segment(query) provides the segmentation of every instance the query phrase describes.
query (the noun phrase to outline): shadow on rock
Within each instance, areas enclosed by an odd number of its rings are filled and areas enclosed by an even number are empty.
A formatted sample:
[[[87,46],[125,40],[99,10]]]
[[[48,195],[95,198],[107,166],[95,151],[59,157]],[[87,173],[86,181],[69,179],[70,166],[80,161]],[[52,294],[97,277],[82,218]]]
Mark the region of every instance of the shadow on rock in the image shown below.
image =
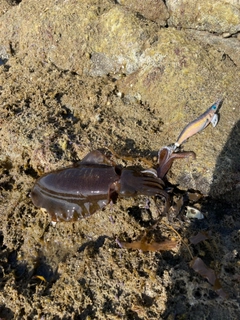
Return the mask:
[[[192,246],[192,254],[201,258],[207,266],[214,270],[219,279],[223,289],[228,295],[228,299],[219,298],[213,287],[203,278],[187,265],[189,261],[179,261],[171,268],[170,273],[172,277],[172,286],[169,290],[167,307],[162,319],[201,319],[215,319],[238,318],[237,306],[239,306],[239,278],[240,270],[239,261],[240,235],[239,231],[240,227],[240,120],[234,127],[226,143],[217,160],[215,167],[212,184],[210,189],[209,196],[204,199],[201,210],[205,214],[205,219],[201,220],[192,220],[185,234],[186,238],[196,234],[200,231],[211,231],[211,237],[207,240]],[[181,251],[181,255],[185,260],[186,254],[186,248],[182,247]]]

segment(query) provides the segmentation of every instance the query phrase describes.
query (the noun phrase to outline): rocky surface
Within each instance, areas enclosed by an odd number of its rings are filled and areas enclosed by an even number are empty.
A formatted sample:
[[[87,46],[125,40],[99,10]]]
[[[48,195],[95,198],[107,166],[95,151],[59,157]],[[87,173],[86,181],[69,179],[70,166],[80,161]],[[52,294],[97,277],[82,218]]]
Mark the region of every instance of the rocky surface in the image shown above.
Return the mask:
[[[212,1],[200,2],[196,0],[191,1],[185,0],[176,1],[174,0],[167,0],[166,5],[170,14],[170,17],[168,21],[169,26],[178,27],[186,29],[190,29],[201,30],[214,33],[221,34],[226,37],[231,35],[236,34],[240,31],[240,27],[239,23],[240,19],[239,2],[238,0],[216,1]]]
[[[240,59],[240,1],[171,1],[151,0],[145,1],[75,0],[41,1],[0,1],[0,100],[1,104],[0,125],[0,180],[1,248],[0,318],[5,319],[197,319],[238,319],[240,295],[239,288],[240,207],[240,169],[239,165],[240,133],[240,89],[239,85]],[[188,267],[190,258],[185,247],[180,244],[178,250],[161,253],[133,251],[119,248],[114,239],[133,241],[142,236],[152,222],[138,205],[147,199],[124,199],[114,206],[109,206],[85,220],[75,223],[59,223],[54,227],[50,222],[49,216],[33,206],[29,194],[36,178],[43,173],[68,165],[81,159],[92,149],[105,148],[121,156],[115,160],[122,165],[139,165],[145,168],[152,164],[159,148],[174,142],[185,125],[202,113],[220,97],[224,99],[217,128],[210,126],[184,143],[184,150],[192,150],[198,155],[196,160],[183,160],[175,163],[168,175],[168,179],[182,190],[193,189],[201,191],[206,196],[200,206],[206,217],[203,221],[190,221],[180,217],[173,219],[172,225],[185,240],[200,230],[211,230],[212,238],[191,250],[216,271],[224,289],[230,295],[227,301],[217,296],[210,284]],[[175,236],[164,224],[159,224],[154,235]]]

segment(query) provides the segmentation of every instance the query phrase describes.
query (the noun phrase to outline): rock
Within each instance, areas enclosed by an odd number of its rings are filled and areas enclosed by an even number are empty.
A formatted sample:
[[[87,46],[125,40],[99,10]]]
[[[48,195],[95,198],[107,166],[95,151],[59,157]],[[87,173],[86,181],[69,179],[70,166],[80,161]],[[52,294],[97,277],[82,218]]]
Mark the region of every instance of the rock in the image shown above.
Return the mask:
[[[145,18],[155,22],[161,26],[165,26],[167,23],[167,19],[169,18],[169,14],[165,4],[164,1],[160,0],[147,0],[143,1],[135,0],[118,0],[118,3],[122,5],[127,7],[130,11],[136,12],[140,14]]]
[[[216,1],[208,0],[210,1],[186,0],[181,0],[177,1],[173,0],[167,0],[166,5],[169,11],[170,15],[168,22],[169,26],[180,27],[180,28],[202,30],[217,33],[219,34],[226,33],[234,34],[240,31],[240,12],[239,3],[234,0],[230,1]]]
[[[238,104],[239,90],[236,86],[239,80],[237,71],[240,65],[239,40],[233,37],[227,38],[219,37],[206,31],[188,30],[172,28],[159,28],[158,24],[161,19],[167,19],[167,13],[159,20],[163,1],[148,1],[144,2],[128,1],[118,1],[121,5],[105,0],[101,2],[101,6],[97,6],[98,1],[88,0],[74,3],[70,1],[43,2],[26,0],[5,13],[0,19],[1,31],[1,51],[6,57],[16,56],[24,67],[33,70],[40,64],[45,65],[52,64],[60,70],[69,71],[85,77],[103,77],[111,75],[115,82],[115,94],[120,99],[118,108],[115,112],[118,118],[126,115],[123,110],[129,111],[129,105],[132,109],[132,116],[136,123],[144,123],[141,128],[158,132],[157,124],[152,126],[148,114],[139,113],[140,107],[145,106],[153,116],[160,119],[157,123],[164,123],[162,130],[166,132],[155,141],[147,135],[152,144],[151,148],[159,149],[163,145],[174,142],[183,127],[201,113],[217,99],[226,94],[232,102],[225,107],[226,121],[222,125],[225,134],[221,134],[217,127],[214,131],[214,140],[211,139],[212,130],[205,130],[203,136],[199,135],[189,142],[188,148],[196,151],[198,157],[194,164],[196,173],[194,182],[192,177],[181,179],[194,188],[209,190],[217,153],[220,151],[231,129],[226,123],[238,116],[239,108]],[[207,29],[212,32],[231,34],[238,29],[238,9],[233,3],[222,3],[217,7],[208,3],[197,16],[192,4],[182,1],[178,2],[166,1],[170,14],[169,25],[187,28]],[[175,177],[180,176],[185,165],[180,165]],[[131,132],[132,139],[139,136],[139,132]],[[84,108],[79,112],[74,104],[71,108],[84,115]],[[83,115],[84,127],[90,121]],[[102,110],[99,117],[105,118],[106,114]],[[187,19],[182,19],[181,12],[185,13]],[[148,14],[147,8],[156,8]],[[126,118],[125,125],[132,126]],[[236,109],[235,114],[231,116],[233,107]],[[140,12],[145,19],[135,13]],[[202,167],[205,160],[205,169]],[[183,176],[188,177],[184,171]],[[96,119],[94,114],[91,118]]]
[[[219,41],[223,41],[223,45],[229,41],[229,49],[233,41],[238,43],[238,39],[224,39],[217,37],[217,42],[214,46],[214,36],[207,38],[212,40],[210,47],[207,41],[200,37],[194,36],[193,31],[189,32],[169,28],[160,30],[157,34],[158,38],[156,42],[145,49],[144,56],[150,57],[148,61],[134,73],[128,75],[119,81],[119,90],[131,101],[131,97],[135,97],[140,93],[143,105],[149,105],[162,120],[164,124],[165,144],[173,143],[184,126],[206,110],[214,102],[225,94],[234,97],[229,105],[223,108],[223,117],[227,117],[232,124],[239,118],[239,100],[234,83],[238,83],[238,66],[231,59],[231,55],[224,54]],[[176,178],[182,176],[179,181],[181,185],[194,188],[208,193],[210,187],[215,163],[214,159],[221,150],[224,141],[226,142],[232,126],[225,126],[225,121],[221,121],[215,129],[208,128],[201,134],[195,136],[186,143],[185,150],[194,150],[197,154],[197,160],[192,162],[191,172],[195,170],[194,177],[191,173],[187,180],[188,172],[182,166],[183,162],[177,164],[173,171]],[[238,59],[237,52],[233,59]],[[213,84],[210,90],[209,83]],[[161,137],[159,132],[159,142]],[[176,167],[180,169],[178,173]],[[180,173],[185,170],[184,174]]]
[[[53,2],[35,1],[26,0],[8,11],[0,20],[1,39],[6,48],[11,48],[12,53],[20,55],[26,63],[31,65],[36,60],[46,63],[50,62],[65,70],[71,70],[80,74],[82,73],[90,61],[89,56],[90,50],[88,46],[88,40],[95,31],[95,26],[99,13],[94,1],[84,0],[76,3],[65,1]],[[100,7],[104,10],[104,6],[109,3],[105,0]]]
[[[239,319],[239,311],[237,299],[240,295],[239,277],[240,219],[240,172],[239,159],[240,139],[239,34],[233,34],[237,29],[239,0],[205,1],[174,1],[53,0],[7,0],[17,6],[8,6],[6,0],[0,0],[0,103],[1,107],[0,124],[0,222],[1,268],[0,313],[2,319],[114,319],[155,319],[181,319],[204,319],[208,313],[210,319]],[[157,151],[162,147],[175,142],[181,130],[191,121],[195,119],[220,97],[224,98],[218,125],[214,128],[210,125],[181,146],[186,151],[195,151],[197,158],[175,161],[166,178],[181,189],[197,189],[208,195],[195,205],[207,218],[196,222],[183,219],[183,211],[178,213],[183,203],[179,193],[174,191],[173,199],[179,210],[170,210],[168,217],[161,213],[162,201],[143,197],[120,199],[116,204],[107,206],[90,217],[74,224],[60,223],[52,227],[49,216],[34,206],[29,195],[36,178],[41,174],[77,163],[92,149],[107,149],[115,155],[110,160],[117,163],[116,172],[123,166],[137,166],[144,169],[153,167],[157,160]],[[220,302],[215,297],[214,290],[188,268],[193,250],[214,267],[231,299]],[[174,229],[180,234],[178,251],[161,254],[130,252],[117,247],[113,242],[134,241],[145,238],[151,243],[176,236]],[[213,231],[211,239],[188,252],[184,244],[199,228]],[[167,3],[169,11],[161,11],[162,3]],[[87,196],[85,206],[93,205]],[[202,2],[201,13],[195,9]],[[168,28],[159,27],[167,23]]]
[[[95,32],[89,40],[89,45],[93,53],[90,74],[107,74],[110,72],[117,72],[129,74],[137,70],[141,64],[140,58],[144,50],[144,46],[149,37],[149,27],[146,27],[135,15],[124,8],[119,6],[114,7],[99,17]],[[96,60],[98,60],[99,64],[96,64]]]
[[[208,44],[212,47],[218,48],[219,51],[222,55],[222,60],[224,61],[228,61],[228,63],[236,66],[240,67],[240,47],[238,39],[235,37],[227,38],[223,38],[213,34],[204,32],[205,31],[188,30],[187,33],[193,37],[205,46]]]

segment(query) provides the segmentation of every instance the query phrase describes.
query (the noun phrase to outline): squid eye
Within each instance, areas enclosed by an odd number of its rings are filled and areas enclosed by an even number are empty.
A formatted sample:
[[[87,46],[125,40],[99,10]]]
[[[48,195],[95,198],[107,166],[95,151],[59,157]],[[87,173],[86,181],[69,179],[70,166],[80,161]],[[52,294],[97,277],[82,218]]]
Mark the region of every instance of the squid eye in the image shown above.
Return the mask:
[[[117,175],[121,176],[122,170],[122,166],[118,165],[116,166],[115,167],[115,171]]]

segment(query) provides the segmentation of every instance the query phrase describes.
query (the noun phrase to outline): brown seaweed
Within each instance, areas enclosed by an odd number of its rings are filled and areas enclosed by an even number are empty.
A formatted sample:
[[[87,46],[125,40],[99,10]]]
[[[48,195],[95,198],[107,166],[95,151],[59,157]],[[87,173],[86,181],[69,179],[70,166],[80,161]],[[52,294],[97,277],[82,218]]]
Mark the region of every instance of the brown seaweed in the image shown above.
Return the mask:
[[[121,247],[129,249],[134,249],[134,250],[138,249],[138,250],[155,252],[158,251],[165,251],[175,249],[177,245],[177,242],[175,241],[169,240],[165,240],[161,242],[152,241],[151,243],[147,241],[147,240],[145,236],[143,238],[138,241],[128,242],[120,242]]]
[[[202,232],[198,232],[197,235],[190,237],[189,240],[191,244],[195,245],[205,240],[210,238],[211,234],[211,232],[209,231],[200,231]]]
[[[194,257],[192,261],[190,262],[190,266],[192,269],[203,277],[207,279],[210,284],[213,285],[213,288],[218,295],[223,298],[227,298],[228,297],[227,293],[223,290],[220,282],[216,275],[215,271],[206,265],[201,258],[197,257]]]

